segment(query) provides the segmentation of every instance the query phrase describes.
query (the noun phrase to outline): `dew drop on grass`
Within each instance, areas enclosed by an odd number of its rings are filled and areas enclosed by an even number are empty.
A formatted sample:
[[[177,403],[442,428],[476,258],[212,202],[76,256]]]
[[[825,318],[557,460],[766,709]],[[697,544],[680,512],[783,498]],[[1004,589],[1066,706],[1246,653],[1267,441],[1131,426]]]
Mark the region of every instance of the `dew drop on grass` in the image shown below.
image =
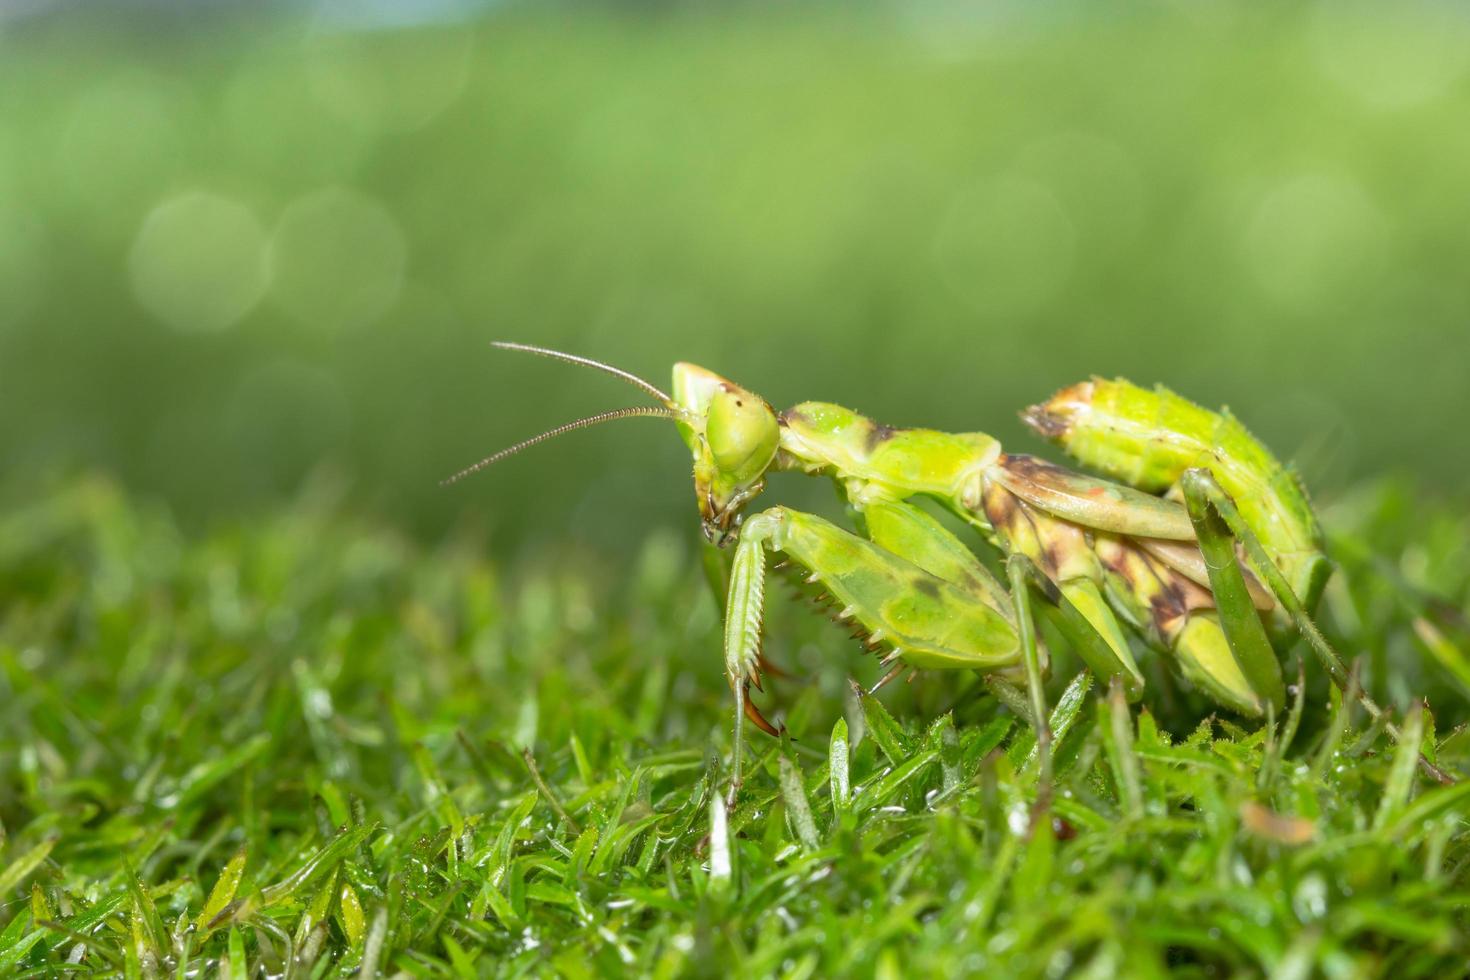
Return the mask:
[[[1293,908],[1299,920],[1305,924],[1319,920],[1324,916],[1327,910],[1328,901],[1327,884],[1320,874],[1310,873],[1303,877],[1295,890],[1292,900]]]
[[[1062,977],[1067,975],[1073,963],[1073,958],[1070,952],[1066,950],[1058,950],[1048,962],[1045,975],[1049,977]]]

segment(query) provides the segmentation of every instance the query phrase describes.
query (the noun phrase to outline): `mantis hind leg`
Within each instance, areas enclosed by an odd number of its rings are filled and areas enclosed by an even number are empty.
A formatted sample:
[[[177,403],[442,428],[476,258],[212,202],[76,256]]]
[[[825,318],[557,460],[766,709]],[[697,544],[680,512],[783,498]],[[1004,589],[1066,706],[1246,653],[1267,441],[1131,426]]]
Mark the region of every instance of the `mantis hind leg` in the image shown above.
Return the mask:
[[[1344,693],[1357,689],[1357,700],[1375,721],[1382,720],[1385,729],[1396,742],[1401,738],[1398,727],[1388,720],[1385,710],[1353,684],[1345,664],[1307,612],[1305,606],[1230,497],[1206,468],[1186,470],[1179,484],[1197,528],[1200,545],[1210,569],[1211,581],[1227,638],[1233,648],[1241,642],[1248,656],[1260,656],[1250,651],[1257,642],[1244,614],[1250,605],[1249,598],[1241,599],[1245,582],[1232,582],[1242,578],[1234,556],[1233,540],[1240,540],[1253,565],[1335,684]],[[1419,766],[1427,774],[1443,784],[1455,780],[1420,753]],[[1265,635],[1258,615],[1251,609],[1249,618],[1264,641]],[[1232,606],[1227,625],[1227,602]],[[1231,558],[1227,563],[1222,560],[1226,553]],[[1240,632],[1233,636],[1231,625]]]
[[[1222,631],[1238,666],[1253,691],[1265,701],[1279,709],[1284,703],[1284,688],[1279,663],[1247,585],[1237,557],[1232,529],[1223,516],[1218,502],[1226,496],[1207,469],[1197,468],[1186,471],[1180,484],[1205,564]],[[1264,562],[1274,571],[1275,565],[1267,557]],[[1240,531],[1251,534],[1242,521]]]
[[[925,535],[922,522],[911,522],[904,536],[916,561],[811,514],[778,507],[753,516],[743,525],[731,567],[725,613],[725,668],[737,701],[735,779],[738,786],[745,716],[766,731],[777,732],[748,701],[749,686],[759,686],[767,553],[779,553],[806,572],[805,584],[821,589],[839,622],[852,626],[871,648],[888,650],[884,662],[901,661],[915,667],[990,670],[1016,665],[1020,657],[1020,639],[1006,599],[1000,608],[995,591],[1006,594],[970,555],[973,565],[990,585],[973,585],[937,574],[922,563],[952,572],[963,569],[963,559],[944,539]]]

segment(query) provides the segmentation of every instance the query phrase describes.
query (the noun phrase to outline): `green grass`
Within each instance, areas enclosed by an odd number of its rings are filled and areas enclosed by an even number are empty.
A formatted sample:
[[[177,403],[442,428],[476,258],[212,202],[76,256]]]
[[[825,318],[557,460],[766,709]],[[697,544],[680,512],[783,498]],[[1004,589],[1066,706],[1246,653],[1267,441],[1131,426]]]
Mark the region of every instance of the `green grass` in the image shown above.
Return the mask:
[[[329,487],[307,493],[295,506],[198,535],[104,482],[81,481],[12,500],[0,522],[0,975],[253,976],[563,974],[921,975],[1450,976],[1463,972],[1470,927],[1470,782],[1441,788],[1415,770],[1413,743],[1453,772],[1470,772],[1465,614],[1470,586],[1470,524],[1463,509],[1428,506],[1403,487],[1371,488],[1327,511],[1343,562],[1321,620],[1377,698],[1394,707],[1409,740],[1400,748],[1333,696],[1311,667],[1287,718],[1267,728],[1220,716],[1154,666],[1144,706],[1131,708],[1093,689],[1057,641],[1049,692],[1058,733],[1054,818],[1028,827],[1037,786],[1032,731],[968,675],[927,675],[873,699],[855,699],[845,677],[876,672],[826,621],[785,606],[770,622],[770,654],[797,675],[768,689],[762,704],[783,714],[796,740],[753,739],[746,786],[733,810],[722,808],[730,703],[721,673],[715,612],[681,536],[655,536],[637,556],[560,555],[497,569],[468,532],[428,551],[380,524],[343,518]]]

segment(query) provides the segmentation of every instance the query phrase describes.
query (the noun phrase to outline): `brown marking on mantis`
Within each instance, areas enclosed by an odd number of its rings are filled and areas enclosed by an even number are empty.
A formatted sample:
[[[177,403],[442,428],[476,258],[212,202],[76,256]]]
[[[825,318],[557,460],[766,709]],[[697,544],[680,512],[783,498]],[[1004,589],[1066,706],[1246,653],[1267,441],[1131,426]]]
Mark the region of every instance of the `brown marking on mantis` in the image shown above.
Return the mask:
[[[1074,475],[1064,468],[1028,454],[1004,454],[996,461],[998,465],[1022,477],[1035,480],[1040,476],[1042,483],[1048,478],[1068,478]]]
[[[1045,536],[1037,522],[1035,509],[1024,500],[1017,499],[1015,511],[1029,527],[1031,536],[1040,551],[1033,558],[1049,578],[1055,574],[1060,564],[1052,554]]]
[[[1054,540],[1043,546],[1041,566],[1050,575],[1054,575],[1061,566],[1063,546],[1062,542]]]
[[[1013,522],[1017,505],[1017,501],[1013,494],[996,484],[992,484],[987,487],[982,500],[982,506],[987,518],[994,528],[1009,528]]]
[[[1133,541],[1150,555],[1187,579],[1199,585],[1207,592],[1209,587],[1208,572],[1196,543],[1144,537],[1134,537]],[[1276,606],[1275,600],[1246,562],[1242,549],[1237,545],[1237,561],[1254,605],[1258,610],[1269,611]]]
[[[1108,569],[1119,574],[1125,574],[1124,564],[1125,558],[1122,540],[1112,534],[1092,534],[1092,546],[1103,566]]]
[[[1214,609],[1216,605],[1212,594],[1186,577],[1158,561],[1140,549],[1138,553],[1146,566],[1160,584],[1160,592],[1150,599],[1151,612],[1161,633],[1172,640],[1183,627],[1190,613],[1202,609]]]
[[[1074,472],[1025,454],[1004,454],[999,457],[991,477],[1024,501],[1059,519],[1129,536],[1142,535],[1182,540],[1194,540],[1194,530],[1183,507],[1135,489]]]
[[[997,483],[987,486],[982,504],[990,523],[1006,541],[1008,550],[1029,555],[1049,580],[1055,578],[1065,556],[1066,543],[1043,533],[1037,519],[1037,509],[1005,487]],[[1017,530],[1024,525],[1029,529],[1029,541],[1035,543],[1037,554],[1030,554],[1026,543],[1018,540]]]
[[[1104,566],[1130,583],[1136,593],[1146,598],[1153,624],[1163,638],[1172,639],[1183,626],[1190,612],[1201,607],[1192,582],[1156,560],[1127,541],[1099,539],[1098,557]],[[1153,581],[1145,583],[1145,576]]]
[[[1205,609],[1214,609],[1217,605],[1211,592],[1204,587],[1177,573],[1172,573],[1174,579],[1178,584],[1180,590],[1184,596],[1184,600],[1189,611],[1193,611]]]
[[[787,427],[792,423],[800,425],[812,425],[812,419],[800,410],[796,408],[791,408],[779,413],[777,417],[778,426]]]
[[[1079,411],[1090,407],[1095,391],[1095,382],[1084,381],[1062,389],[1052,396],[1047,402],[1031,406],[1019,413],[1022,421],[1041,436],[1050,440],[1057,440],[1066,435],[1072,426],[1071,417]]]
[[[880,423],[871,423],[865,438],[865,451],[869,454],[875,451],[878,446],[891,439],[901,430],[897,428]]]
[[[1058,415],[1050,411],[1043,405],[1035,405],[1027,408],[1020,413],[1020,417],[1024,424],[1043,437],[1050,440],[1056,440],[1065,435],[1069,428],[1069,424]]]

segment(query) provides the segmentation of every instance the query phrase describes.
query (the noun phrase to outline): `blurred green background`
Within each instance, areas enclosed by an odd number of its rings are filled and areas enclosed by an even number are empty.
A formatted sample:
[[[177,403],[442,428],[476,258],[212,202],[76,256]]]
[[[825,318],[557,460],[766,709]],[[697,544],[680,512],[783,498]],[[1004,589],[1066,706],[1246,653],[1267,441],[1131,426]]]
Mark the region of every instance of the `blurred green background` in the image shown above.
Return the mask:
[[[12,7],[0,31],[0,466],[38,492],[60,473],[101,468],[192,521],[266,508],[331,472],[354,504],[429,536],[468,520],[506,552],[554,539],[620,550],[658,525],[696,526],[685,451],[673,432],[647,420],[569,437],[448,491],[436,480],[493,449],[579,415],[639,401],[603,377],[488,349],[496,337],[547,344],[609,360],[664,385],[674,360],[696,360],[784,404],[815,398],[844,402],[892,423],[984,430],[1034,452],[1015,411],[1092,372],[1166,383],[1208,405],[1230,404],[1279,454],[1296,459],[1322,500],[1366,475],[1410,470],[1429,488],[1459,493],[1468,472],[1461,433],[1470,407],[1470,18],[1451,4],[1396,5],[1391,20],[1352,4],[1253,9],[1190,3],[1118,6],[930,3],[852,7],[468,6],[440,2],[273,7]],[[815,490],[775,487],[782,499],[808,502]]]

